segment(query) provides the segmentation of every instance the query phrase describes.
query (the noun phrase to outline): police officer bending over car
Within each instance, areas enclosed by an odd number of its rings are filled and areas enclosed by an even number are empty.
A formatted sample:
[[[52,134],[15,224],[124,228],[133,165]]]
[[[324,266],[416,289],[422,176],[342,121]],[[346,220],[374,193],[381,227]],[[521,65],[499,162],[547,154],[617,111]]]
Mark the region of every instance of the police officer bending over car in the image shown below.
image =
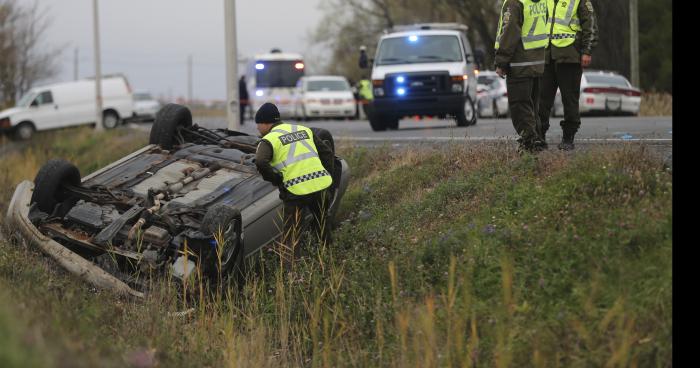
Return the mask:
[[[262,138],[257,148],[256,157],[256,166],[264,179],[279,187],[280,198],[283,202],[284,231],[282,241],[293,259],[294,255],[299,249],[300,231],[302,211],[306,208],[313,214],[316,238],[328,245],[331,241],[330,226],[327,214],[329,206],[328,190],[331,186],[334,161],[332,149],[311,131],[308,127],[281,122],[278,108],[273,103],[264,103],[255,114],[255,121]]]

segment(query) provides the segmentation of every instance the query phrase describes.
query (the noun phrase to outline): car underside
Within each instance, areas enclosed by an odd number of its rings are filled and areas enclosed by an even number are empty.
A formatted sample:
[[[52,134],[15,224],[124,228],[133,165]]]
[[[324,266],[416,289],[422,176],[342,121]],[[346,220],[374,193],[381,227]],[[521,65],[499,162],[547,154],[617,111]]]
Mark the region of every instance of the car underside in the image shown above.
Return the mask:
[[[152,127],[149,145],[83,178],[76,167],[64,160],[52,160],[42,167],[35,178],[25,222],[29,229],[23,233],[35,238],[31,230],[36,230],[52,241],[115,274],[120,280],[137,289],[142,286],[130,270],[167,270],[180,279],[188,276],[196,266],[213,281],[236,273],[244,258],[255,253],[274,241],[281,233],[281,204],[277,187],[263,180],[254,164],[256,145],[260,138],[227,129],[208,129],[192,124],[189,109],[171,103],[162,109]],[[336,156],[330,196],[329,216],[333,216],[347,185],[349,170],[346,162]],[[12,205],[7,215],[18,224],[22,224],[22,196],[16,192],[16,211]],[[318,130],[313,133],[318,134],[334,149],[332,136],[325,130]]]

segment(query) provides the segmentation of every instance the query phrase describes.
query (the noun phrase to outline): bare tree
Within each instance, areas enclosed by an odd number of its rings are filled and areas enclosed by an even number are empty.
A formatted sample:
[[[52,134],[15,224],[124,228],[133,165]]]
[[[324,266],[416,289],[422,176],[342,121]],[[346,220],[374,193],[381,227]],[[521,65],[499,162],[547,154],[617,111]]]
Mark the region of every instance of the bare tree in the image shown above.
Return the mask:
[[[7,106],[13,105],[16,98],[28,91],[36,83],[54,76],[58,70],[55,61],[60,54],[60,49],[56,48],[47,49],[41,42],[44,35],[50,25],[50,21],[45,12],[40,10],[37,1],[25,7],[20,6],[15,0],[0,0],[0,56],[0,104]]]

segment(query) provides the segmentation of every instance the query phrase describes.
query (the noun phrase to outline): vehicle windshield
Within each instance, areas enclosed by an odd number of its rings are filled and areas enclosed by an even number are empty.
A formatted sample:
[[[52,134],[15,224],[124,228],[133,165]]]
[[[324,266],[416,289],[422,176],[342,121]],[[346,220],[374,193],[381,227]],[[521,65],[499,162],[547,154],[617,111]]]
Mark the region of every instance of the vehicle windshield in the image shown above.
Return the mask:
[[[489,85],[498,78],[497,76],[479,75],[477,79],[477,84],[485,85]]]
[[[624,77],[616,75],[606,75],[590,74],[586,74],[586,79],[588,83],[593,84],[600,84],[617,86],[624,87],[630,87],[627,81]]]
[[[316,80],[312,81],[309,81],[307,85],[307,91],[313,92],[314,91],[350,91],[350,86],[346,81],[342,80]]]
[[[133,96],[134,100],[139,101],[144,101],[153,100],[152,96],[148,93],[134,93]]]
[[[412,36],[391,38],[384,39],[381,43],[378,50],[376,65],[385,65],[415,63],[454,62],[462,61],[462,53],[458,37],[450,35],[417,36],[413,35]]]
[[[257,61],[256,66],[256,87],[261,88],[286,87],[295,87],[299,78],[304,75],[304,70],[302,62],[299,60],[279,60],[275,61]],[[299,64],[301,64],[301,68],[298,68]]]
[[[36,96],[36,92],[28,92],[17,102],[16,106],[19,107],[27,107],[33,101]]]

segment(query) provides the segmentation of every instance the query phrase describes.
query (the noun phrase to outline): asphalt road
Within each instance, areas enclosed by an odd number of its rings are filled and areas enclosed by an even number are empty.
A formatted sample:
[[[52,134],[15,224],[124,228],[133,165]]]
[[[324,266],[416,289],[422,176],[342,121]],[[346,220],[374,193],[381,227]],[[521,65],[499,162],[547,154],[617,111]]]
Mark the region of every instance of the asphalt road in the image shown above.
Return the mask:
[[[454,140],[497,140],[518,138],[509,118],[498,119],[480,119],[476,125],[467,127],[457,127],[453,121],[449,120],[426,119],[422,120],[405,119],[400,122],[399,129],[394,131],[373,132],[366,120],[330,120],[302,122],[306,126],[329,129],[337,141],[346,139],[361,142],[437,141]],[[580,141],[596,142],[639,141],[663,144],[671,144],[672,132],[672,116],[665,117],[583,117],[581,127],[576,138]],[[228,126],[224,118],[194,118],[195,123],[208,128],[222,128]],[[558,124],[559,118],[554,118],[546,139],[551,143],[558,143],[561,139],[561,129]],[[240,130],[250,134],[258,134],[253,121],[246,121]],[[141,129],[150,129],[150,124],[140,124]]]

